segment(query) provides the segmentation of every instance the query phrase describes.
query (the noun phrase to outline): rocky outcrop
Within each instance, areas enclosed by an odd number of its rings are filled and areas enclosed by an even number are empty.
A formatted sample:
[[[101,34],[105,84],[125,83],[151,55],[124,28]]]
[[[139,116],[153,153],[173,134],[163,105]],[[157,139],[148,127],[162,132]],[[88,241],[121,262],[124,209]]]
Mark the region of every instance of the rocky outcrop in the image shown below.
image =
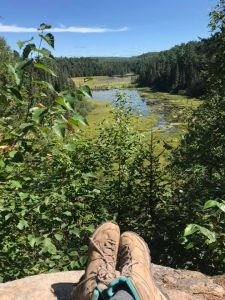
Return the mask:
[[[171,300],[189,300],[193,299],[200,300],[204,299],[209,300],[225,299],[225,275],[212,277],[206,276],[198,272],[183,270],[175,270],[170,268],[154,265],[153,266],[154,277],[157,283],[167,294]],[[0,299],[3,300],[60,300],[68,300],[71,291],[73,287],[79,280],[84,271],[71,271],[69,272],[55,273],[43,274],[29,277],[5,283],[0,285]]]

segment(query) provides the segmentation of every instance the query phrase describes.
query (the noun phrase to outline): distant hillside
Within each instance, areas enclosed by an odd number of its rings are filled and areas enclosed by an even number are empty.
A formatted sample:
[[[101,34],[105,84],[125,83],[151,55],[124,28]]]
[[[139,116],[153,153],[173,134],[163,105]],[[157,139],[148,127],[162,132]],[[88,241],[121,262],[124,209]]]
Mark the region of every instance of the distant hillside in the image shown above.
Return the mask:
[[[124,75],[128,73],[134,73],[138,75],[138,83],[143,86],[148,86],[156,90],[161,91],[187,94],[193,96],[201,96],[204,92],[204,71],[206,68],[207,63],[206,54],[206,41],[191,41],[191,42],[173,47],[169,50],[158,52],[151,52],[142,54],[142,55],[130,57],[89,57],[71,58],[61,57],[56,60],[60,70],[69,77],[100,76],[105,76]]]
[[[173,47],[169,50],[153,54],[154,53],[147,53],[138,57],[138,60],[135,69],[135,73],[139,75],[139,84],[152,87],[153,89],[161,91],[177,93],[184,93],[193,96],[199,96],[203,94],[205,89],[204,78],[204,71],[206,70],[207,62],[207,52],[206,41],[201,41],[197,42],[191,42]]]

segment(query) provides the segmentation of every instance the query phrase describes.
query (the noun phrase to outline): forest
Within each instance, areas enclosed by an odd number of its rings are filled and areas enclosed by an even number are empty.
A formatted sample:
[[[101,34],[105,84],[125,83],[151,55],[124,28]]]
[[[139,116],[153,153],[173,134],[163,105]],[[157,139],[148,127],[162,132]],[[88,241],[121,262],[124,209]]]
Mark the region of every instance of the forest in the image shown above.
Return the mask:
[[[41,42],[39,47],[30,40],[17,42],[19,52],[11,51],[4,38],[0,38],[0,260],[0,278],[2,282],[40,273],[81,269],[85,264],[87,257],[87,247],[89,236],[101,222],[108,220],[117,222],[123,230],[132,230],[141,235],[151,247],[152,262],[170,267],[197,270],[210,275],[222,274],[225,270],[225,259],[224,255],[225,237],[224,229],[225,223],[225,98],[225,0],[220,0],[209,16],[209,25],[211,29],[211,37],[197,42],[189,42],[158,53],[149,53],[129,58],[98,57],[94,58],[53,58],[51,51],[55,46],[53,35],[48,30],[52,28],[43,22],[40,26],[38,35]],[[112,75],[122,76],[128,73],[137,74],[137,86],[148,86],[153,90],[201,97],[203,103],[187,116],[187,129],[176,147],[166,144],[150,127],[148,136],[139,133],[135,125],[140,116],[133,114],[133,107],[121,93],[110,112],[111,123],[101,122],[97,136],[90,137],[83,133],[88,125],[87,116],[90,109],[88,100],[92,95],[87,79],[82,86],[75,86],[71,78],[79,76]]]
[[[139,56],[127,58],[119,57],[90,57],[72,58],[62,57],[56,58],[51,67],[68,78],[79,77],[104,76],[102,75],[113,76],[122,76],[131,73],[138,75],[137,83],[141,86],[149,86],[155,90],[164,92],[168,92],[184,94],[195,97],[200,97],[206,93],[206,75],[207,66],[215,46],[215,42],[213,38],[198,40],[175,46],[167,51],[147,53]]]
[[[163,51],[158,53],[147,53],[140,56],[128,58],[103,58],[99,57],[93,58],[89,57],[75,58],[57,58],[56,62],[60,70],[61,70],[70,77],[109,75],[107,76],[124,75],[128,73],[133,73],[138,75],[137,83],[141,86],[149,86],[155,90],[159,91],[186,94],[190,96],[195,96],[199,97],[205,93],[204,82],[208,58],[214,44],[211,39],[206,39],[198,42],[191,42],[174,47],[167,51]]]

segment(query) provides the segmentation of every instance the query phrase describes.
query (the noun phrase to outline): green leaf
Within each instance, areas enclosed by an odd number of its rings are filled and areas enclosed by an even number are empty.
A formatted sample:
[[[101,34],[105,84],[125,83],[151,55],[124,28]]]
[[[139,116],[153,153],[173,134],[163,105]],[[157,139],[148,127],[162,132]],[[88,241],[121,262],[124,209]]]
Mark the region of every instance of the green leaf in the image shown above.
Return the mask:
[[[185,229],[184,234],[185,237],[191,235],[197,231],[198,231],[198,225],[193,224],[189,224]]]
[[[199,229],[200,233],[207,237],[208,239],[208,244],[212,243],[216,241],[216,236],[215,232],[213,232],[204,227],[201,227],[200,225]]]
[[[64,91],[60,93],[59,92],[59,97],[63,99],[64,99],[64,106],[67,108],[71,108],[71,110],[75,110],[76,108],[78,99],[76,94],[71,92]]]
[[[66,101],[63,97],[57,97],[55,100],[55,102],[59,104],[63,107],[70,111],[73,111],[73,109],[70,104],[70,103]]]
[[[42,220],[48,220],[49,218],[50,217],[46,216],[43,212],[41,215]]]
[[[14,156],[18,153],[16,152],[18,151],[14,150],[9,152],[9,156],[10,158],[14,158]]]
[[[225,202],[223,203],[213,200],[209,200],[205,203],[204,208],[205,209],[207,209],[213,207],[218,207],[221,211],[225,212]]]
[[[89,86],[85,85],[86,86],[82,86],[78,89],[78,93],[84,96],[85,97],[89,98],[93,96],[92,95],[91,90]]]
[[[93,233],[95,230],[95,226],[92,224],[90,225],[85,229],[91,233]]]
[[[43,108],[35,107],[31,109],[32,113],[32,120],[36,122],[36,123],[40,123],[44,115],[47,113],[48,109],[49,108]]]
[[[76,126],[80,123],[83,125],[88,125],[88,123],[85,117],[79,114],[74,114],[68,121],[69,123]]]
[[[17,43],[18,46],[21,50],[23,46],[33,40],[35,38],[32,37],[31,39],[24,41],[22,41],[18,40]]]
[[[84,266],[87,261],[87,256],[81,256],[79,260],[79,261],[82,267],[83,266]]]
[[[53,259],[57,260],[62,258],[61,257],[60,255],[54,255],[50,258]]]
[[[22,188],[22,186],[19,181],[14,180],[10,180],[9,183],[10,183],[12,188]]]
[[[0,160],[0,168],[5,168],[5,162],[2,160]]]
[[[30,123],[23,123],[19,126],[19,130],[20,128],[22,132],[28,132],[29,129],[33,128],[34,124]]]
[[[36,45],[32,46],[31,47],[32,51],[36,52],[37,53],[41,54],[46,57],[51,57],[51,52],[47,49],[46,48],[38,49],[34,46]]]
[[[28,223],[25,219],[21,219],[23,220],[20,220],[17,226],[18,229],[23,230],[23,228],[25,228],[29,227]]]
[[[31,59],[29,60],[27,60],[16,63],[15,68],[11,65],[9,64],[5,65],[8,67],[9,72],[13,75],[16,82],[17,86],[20,86],[23,78],[24,70],[27,66],[31,64],[33,60]]]
[[[46,30],[51,28],[51,25],[45,23],[41,23],[38,29],[39,30],[41,31]]]
[[[43,35],[39,34],[39,37],[46,41],[48,45],[52,47],[54,50],[54,36],[50,33],[45,34],[47,35]]]
[[[13,75],[17,85],[19,86],[21,81],[21,76],[18,76],[18,74],[13,66],[9,64],[7,64],[8,69],[11,74]]]
[[[50,198],[46,198],[44,202],[47,207],[49,204],[50,206],[51,202]]]
[[[55,89],[54,88],[51,83],[44,81],[33,80],[33,82],[40,85],[45,88],[47,88],[53,92],[56,93]]]
[[[193,234],[197,232],[202,234],[208,238],[208,242],[209,244],[214,242],[216,241],[216,237],[215,233],[211,231],[204,227],[200,226],[196,224],[189,224],[186,228],[185,227],[184,236],[188,236]]]
[[[32,49],[32,47],[35,47],[35,44],[30,44],[26,45],[26,46],[23,51],[22,57],[24,58],[22,59],[27,59],[28,58],[30,53],[31,53]]]
[[[7,214],[5,217],[6,222],[12,215],[13,214]]]
[[[64,147],[67,151],[74,151],[74,150],[76,147],[77,146],[73,143],[67,143],[69,144],[65,144]]]
[[[69,233],[70,234],[72,234],[76,236],[76,237],[80,237],[80,230],[78,228],[74,228],[70,230]]]
[[[85,252],[88,250],[88,246],[86,245],[84,245],[80,247],[80,251],[85,251]]]
[[[63,212],[63,214],[67,216],[72,216],[72,213],[69,211]]]
[[[0,283],[3,283],[3,278],[4,277],[0,276]]]
[[[75,261],[71,261],[73,262],[70,262],[70,266],[72,269],[79,268],[80,268],[80,266],[79,262]]]
[[[68,121],[68,123],[72,125],[77,126],[79,125],[79,123],[77,119],[70,118]]]
[[[48,73],[53,76],[57,77],[57,76],[50,68],[43,64],[39,63],[35,63],[34,66],[34,67],[42,70]]]
[[[36,242],[36,238],[32,238],[29,242],[29,243],[31,246],[33,248]]]
[[[55,217],[52,219],[60,222],[62,222],[62,219],[58,217]]]
[[[69,251],[69,256],[78,256],[78,252],[76,251],[71,251],[70,253]]]
[[[25,193],[21,192],[19,194],[20,199],[23,200],[29,198],[30,194],[29,193]]]
[[[51,239],[49,238],[45,238],[43,242],[43,246],[44,246],[42,250],[45,254],[47,252],[51,254],[56,254],[57,252],[57,250],[54,244],[53,244]]]
[[[54,261],[50,261],[48,265],[49,265],[50,268],[54,267],[56,264]]]
[[[56,123],[55,125],[54,123],[53,129],[54,133],[60,137],[63,138],[65,137],[65,133],[67,125],[66,127],[65,123]]]
[[[58,233],[54,234],[55,238],[59,241],[61,241],[63,237],[62,234]]]
[[[17,89],[12,87],[8,87],[8,90],[15,96],[20,100],[22,100],[22,97],[20,93]]]
[[[40,242],[40,238],[36,237],[32,235],[28,235],[29,244],[30,244],[32,248],[36,245],[34,244],[39,244]]]

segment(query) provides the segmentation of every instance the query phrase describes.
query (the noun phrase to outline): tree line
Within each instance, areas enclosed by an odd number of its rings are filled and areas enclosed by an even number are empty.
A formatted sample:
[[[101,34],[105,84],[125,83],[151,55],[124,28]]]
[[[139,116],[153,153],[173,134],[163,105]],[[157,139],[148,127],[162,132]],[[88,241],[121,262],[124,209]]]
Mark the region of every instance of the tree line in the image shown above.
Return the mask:
[[[212,53],[215,46],[215,42],[211,38],[198,41],[194,41],[175,46],[169,50],[156,53],[147,53],[139,56],[127,58],[122,58],[98,57],[94,58],[90,57],[72,58],[61,57],[56,59],[57,68],[68,77],[91,76],[111,76],[120,75],[122,76],[128,73],[134,73],[138,75],[137,83],[142,86],[148,86],[157,91],[186,94],[192,96],[202,96],[206,91],[206,70],[211,58],[209,53]]]
[[[56,90],[67,88],[74,88],[74,84],[70,78],[82,76],[82,77],[101,76],[122,76],[129,73],[133,73],[137,74],[137,84],[141,86],[147,86],[158,91],[184,94],[197,97],[204,95],[207,89],[207,77],[206,72],[208,65],[212,62],[214,54],[217,48],[222,47],[216,41],[214,37],[209,38],[178,45],[166,51],[148,53],[138,56],[128,58],[118,57],[83,57],[79,58],[73,57],[58,57],[53,60],[47,62],[48,66],[53,69],[55,73],[62,74],[56,78],[42,72],[38,73],[53,84]],[[6,46],[2,38],[2,43]],[[13,56],[18,59],[18,55]],[[7,53],[10,53],[9,48]]]

